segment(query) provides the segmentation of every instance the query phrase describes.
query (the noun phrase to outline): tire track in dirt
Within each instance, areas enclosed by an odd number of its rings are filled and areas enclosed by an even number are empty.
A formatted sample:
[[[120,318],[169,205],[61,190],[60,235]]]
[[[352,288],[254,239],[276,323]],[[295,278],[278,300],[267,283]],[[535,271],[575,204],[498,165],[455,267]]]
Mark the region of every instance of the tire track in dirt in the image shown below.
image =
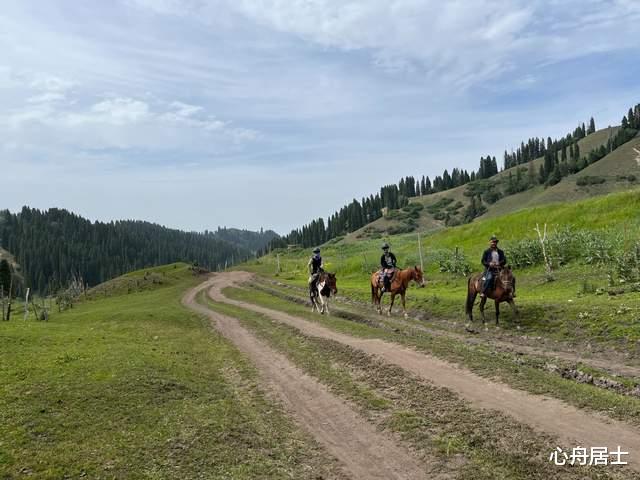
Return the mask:
[[[299,329],[302,333],[335,341],[378,357],[435,384],[454,391],[477,407],[500,411],[523,423],[557,437],[562,443],[571,446],[602,447],[613,449],[619,446],[630,454],[624,458],[634,470],[640,471],[640,431],[632,426],[596,413],[588,413],[555,398],[541,395],[534,395],[482,377],[462,368],[423,353],[378,339],[362,339],[333,331],[318,324],[275,310],[227,298],[222,293],[223,288],[236,285],[251,278],[251,274],[246,272],[231,272],[217,275],[209,292],[212,299],[234,305],[266,315],[271,318]]]
[[[429,462],[420,462],[365,420],[345,402],[328,391],[324,386],[292,364],[286,357],[273,350],[242,327],[237,319],[217,313],[198,303],[196,297],[198,293],[231,278],[224,276],[217,276],[186,292],[181,302],[192,310],[208,317],[215,328],[249,358],[257,368],[264,383],[284,404],[295,420],[335,457],[341,462],[349,476],[355,479],[450,479],[450,475],[432,471]]]
[[[513,341],[482,336],[471,336],[467,334],[460,334],[455,332],[411,323],[400,317],[391,317],[398,325],[413,329],[438,337],[447,338],[471,345],[486,346],[491,346],[506,352],[522,354],[548,358],[550,360],[560,360],[577,364],[581,363],[615,375],[640,378],[640,366],[635,366],[622,363],[613,358],[620,355],[611,355],[606,359],[587,356],[567,351],[520,344]],[[354,309],[366,319],[370,313],[361,311],[366,305],[359,303]],[[277,291],[276,296],[285,295]],[[295,298],[302,298],[294,295]]]

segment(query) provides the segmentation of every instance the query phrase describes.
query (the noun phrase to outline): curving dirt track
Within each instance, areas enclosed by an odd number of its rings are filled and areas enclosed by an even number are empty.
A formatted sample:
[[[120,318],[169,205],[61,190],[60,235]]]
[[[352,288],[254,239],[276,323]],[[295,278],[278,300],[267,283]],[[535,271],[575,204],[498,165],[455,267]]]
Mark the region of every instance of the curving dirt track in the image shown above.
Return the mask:
[[[599,369],[612,374],[640,378],[640,366],[628,365],[628,359],[623,359],[619,353],[608,352],[606,357],[596,356],[592,353],[567,351],[561,347],[547,348],[523,344],[518,342],[502,333],[503,338],[496,338],[496,330],[492,330],[490,337],[484,335],[472,336],[447,330],[434,328],[427,326],[410,323],[399,316],[394,316],[393,321],[401,325],[424,332],[437,337],[445,337],[472,345],[481,345],[490,343],[494,347],[502,351],[548,358],[551,361],[558,360],[575,363],[582,363]],[[358,302],[359,309],[370,305]],[[337,297],[336,301],[344,304],[344,299]]]
[[[212,287],[216,290],[234,281],[235,276],[219,275],[188,291],[181,302],[189,308],[208,317],[215,328],[249,358],[257,368],[264,383],[282,402],[298,423],[314,437],[332,455],[340,461],[349,477],[356,479],[451,479],[449,474],[435,472],[427,460],[419,461],[361,417],[346,403],[328,391],[323,385],[304,373],[283,356],[273,350],[242,327],[236,319],[217,313],[196,302],[196,296],[200,291]]]
[[[209,293],[214,300],[231,304],[266,315],[275,320],[293,326],[305,334],[333,340],[379,357],[437,385],[448,388],[478,407],[500,411],[533,428],[553,435],[568,446],[605,447],[613,449],[619,446],[630,454],[624,458],[634,470],[640,471],[640,431],[632,426],[595,413],[588,413],[552,397],[531,394],[485,378],[429,355],[378,339],[361,339],[333,331],[318,324],[275,310],[227,298],[222,293],[223,288],[241,283],[251,278],[251,274],[246,272],[231,272],[217,275],[211,285]]]

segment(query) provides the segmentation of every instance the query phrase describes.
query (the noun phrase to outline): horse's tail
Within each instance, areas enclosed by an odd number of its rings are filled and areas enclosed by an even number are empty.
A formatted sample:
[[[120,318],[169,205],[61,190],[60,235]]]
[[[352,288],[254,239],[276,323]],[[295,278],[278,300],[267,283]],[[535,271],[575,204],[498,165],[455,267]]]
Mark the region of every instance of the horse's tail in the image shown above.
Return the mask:
[[[466,304],[466,314],[469,315],[472,313],[474,303],[477,292],[476,293],[475,288],[472,284],[474,278],[472,275],[468,280],[468,290]]]

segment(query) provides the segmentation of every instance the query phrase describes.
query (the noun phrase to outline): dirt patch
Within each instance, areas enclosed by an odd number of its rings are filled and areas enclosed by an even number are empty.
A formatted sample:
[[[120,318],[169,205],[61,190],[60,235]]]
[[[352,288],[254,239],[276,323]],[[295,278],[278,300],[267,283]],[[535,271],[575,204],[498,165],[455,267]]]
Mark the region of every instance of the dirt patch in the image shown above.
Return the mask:
[[[600,446],[614,449],[619,445],[631,453],[627,460],[632,468],[640,471],[640,431],[626,424],[594,413],[587,413],[554,398],[540,395],[533,395],[481,377],[469,371],[425,354],[394,344],[377,339],[360,339],[336,332],[314,323],[274,310],[239,301],[228,299],[221,293],[221,289],[247,280],[252,275],[245,272],[233,272],[218,276],[209,292],[214,300],[235,305],[264,314],[276,320],[293,326],[305,334],[333,340],[382,358],[386,362],[396,365],[422,378],[454,391],[477,407],[500,411],[529,426],[555,436],[567,445]]]
[[[208,317],[218,331],[251,359],[258,369],[265,384],[283,403],[299,424],[315,438],[332,455],[339,460],[350,477],[360,479],[403,479],[450,478],[450,476],[430,471],[430,466],[419,461],[380,432],[365,420],[348,404],[329,392],[325,387],[300,370],[282,355],[274,351],[242,327],[236,319],[214,312],[196,302],[197,292],[230,280],[236,276],[219,275],[184,294],[183,304],[195,311]]]

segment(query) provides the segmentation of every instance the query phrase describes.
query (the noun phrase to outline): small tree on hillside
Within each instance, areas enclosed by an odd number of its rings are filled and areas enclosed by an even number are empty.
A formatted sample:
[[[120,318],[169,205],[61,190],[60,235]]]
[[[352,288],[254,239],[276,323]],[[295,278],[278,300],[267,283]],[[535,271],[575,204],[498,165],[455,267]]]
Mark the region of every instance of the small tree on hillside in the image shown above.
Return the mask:
[[[0,261],[0,288],[2,288],[4,292],[9,292],[9,287],[11,280],[11,268],[8,261],[5,258]]]

